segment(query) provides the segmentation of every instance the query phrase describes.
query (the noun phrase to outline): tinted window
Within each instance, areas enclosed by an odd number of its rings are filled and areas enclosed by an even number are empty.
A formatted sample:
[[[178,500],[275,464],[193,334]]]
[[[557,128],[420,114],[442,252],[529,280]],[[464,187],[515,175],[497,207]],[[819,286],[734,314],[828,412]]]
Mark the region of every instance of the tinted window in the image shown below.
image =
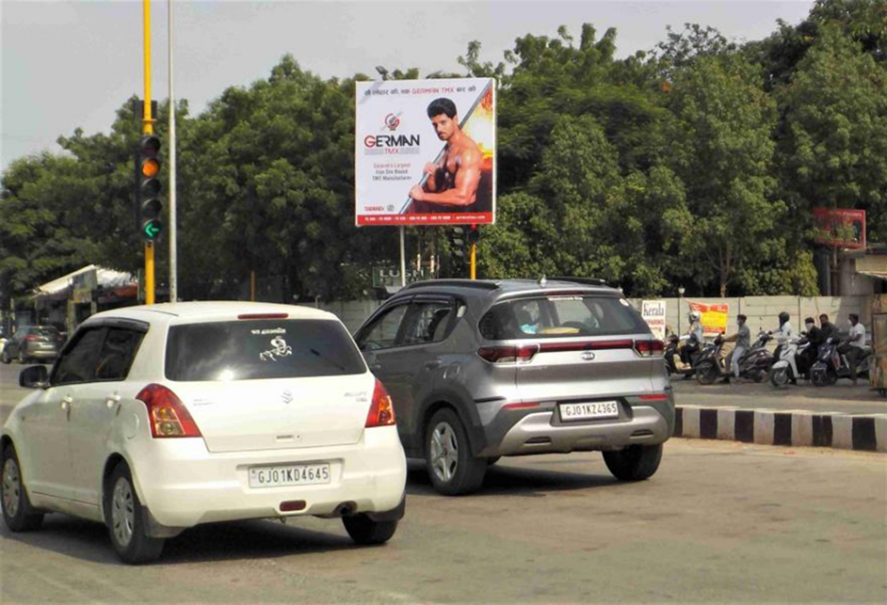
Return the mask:
[[[109,328],[100,353],[96,373],[96,380],[116,381],[125,380],[142,340],[143,333],[131,330],[119,328]]]
[[[58,338],[59,334],[58,330],[52,326],[37,326],[29,328],[29,333],[35,335],[39,336],[43,336],[53,338]]]
[[[375,350],[389,348],[395,346],[400,326],[408,307],[405,303],[385,311],[381,316],[377,317],[369,327],[363,331],[359,338],[358,344],[361,350]]]
[[[446,302],[422,302],[413,304],[407,317],[402,334],[401,344],[405,345],[438,342],[444,338],[453,313],[453,306]]]
[[[242,380],[328,376],[365,373],[366,367],[349,334],[339,322],[327,320],[245,320],[234,322],[218,322],[190,324],[171,327],[168,336],[165,367],[166,378],[178,381]]]
[[[61,356],[51,381],[52,386],[94,381],[97,363],[105,331],[104,328],[90,328],[78,334],[76,342]]]
[[[599,336],[649,333],[649,328],[636,311],[623,299],[611,297],[572,295],[554,295],[543,298],[519,299],[494,305],[482,318],[478,327],[484,339],[493,340],[550,338],[570,336]]]

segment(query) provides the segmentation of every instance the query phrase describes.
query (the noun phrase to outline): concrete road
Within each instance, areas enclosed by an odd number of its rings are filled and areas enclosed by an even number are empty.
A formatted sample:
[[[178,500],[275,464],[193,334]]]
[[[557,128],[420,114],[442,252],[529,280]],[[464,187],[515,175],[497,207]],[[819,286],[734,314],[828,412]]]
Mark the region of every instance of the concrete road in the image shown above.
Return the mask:
[[[598,453],[504,459],[490,470],[481,494],[451,499],[434,494],[423,471],[411,471],[407,515],[394,539],[385,547],[356,548],[336,520],[298,519],[221,524],[195,528],[168,542],[160,563],[135,569],[116,562],[104,526],[61,515],[49,515],[41,532],[13,535],[0,526],[0,603],[184,603],[207,602],[230,603],[391,603],[786,602],[887,602],[887,466],[884,455],[755,446],[726,442],[671,440],[659,473],[646,483],[622,484],[612,479]],[[3,417],[22,393],[12,381],[17,366],[0,366],[0,411]]]

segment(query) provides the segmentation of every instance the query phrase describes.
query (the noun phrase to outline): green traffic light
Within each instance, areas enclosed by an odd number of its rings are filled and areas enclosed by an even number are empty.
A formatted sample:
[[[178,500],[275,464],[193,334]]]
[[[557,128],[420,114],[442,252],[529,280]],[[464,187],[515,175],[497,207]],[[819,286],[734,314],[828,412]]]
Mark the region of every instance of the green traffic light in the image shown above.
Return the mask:
[[[143,232],[146,238],[150,240],[156,239],[159,235],[162,227],[160,221],[156,220],[150,220],[145,223],[143,227]]]

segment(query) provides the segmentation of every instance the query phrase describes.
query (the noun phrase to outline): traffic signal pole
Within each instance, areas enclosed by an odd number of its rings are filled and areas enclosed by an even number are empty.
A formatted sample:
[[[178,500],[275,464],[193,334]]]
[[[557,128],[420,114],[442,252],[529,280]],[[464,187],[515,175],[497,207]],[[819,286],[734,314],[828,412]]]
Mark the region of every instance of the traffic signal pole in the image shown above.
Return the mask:
[[[474,223],[471,227],[472,235],[469,239],[470,243],[470,280],[476,280],[476,267],[477,245],[477,225]]]
[[[150,135],[154,134],[151,97],[151,58],[150,35],[150,0],[143,0],[143,36],[144,58],[144,95],[142,129],[142,135]],[[155,261],[154,257],[155,249],[153,241],[145,241],[145,304],[150,305],[155,304]]]

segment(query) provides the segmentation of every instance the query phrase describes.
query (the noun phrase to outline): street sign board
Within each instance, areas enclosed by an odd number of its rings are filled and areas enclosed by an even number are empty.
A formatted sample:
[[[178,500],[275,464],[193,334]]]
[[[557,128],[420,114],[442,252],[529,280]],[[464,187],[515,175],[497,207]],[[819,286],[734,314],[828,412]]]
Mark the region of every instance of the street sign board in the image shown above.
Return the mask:
[[[492,224],[495,218],[496,132],[496,81],[490,78],[449,79],[358,82],[356,89],[355,179],[356,195],[355,223],[359,226],[470,224]]]
[[[666,300],[646,301],[642,301],[642,317],[648,325],[656,338],[664,341],[666,333]]]

